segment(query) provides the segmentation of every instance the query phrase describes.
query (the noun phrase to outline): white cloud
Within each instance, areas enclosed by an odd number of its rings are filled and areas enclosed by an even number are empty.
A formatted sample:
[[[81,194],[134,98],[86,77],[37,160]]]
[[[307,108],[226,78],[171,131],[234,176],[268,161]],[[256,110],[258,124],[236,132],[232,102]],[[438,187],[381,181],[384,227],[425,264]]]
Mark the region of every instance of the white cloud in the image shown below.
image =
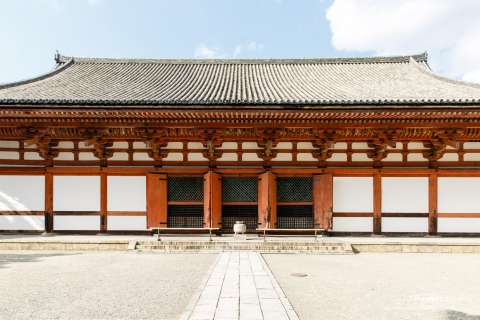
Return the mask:
[[[203,44],[195,48],[194,54],[195,58],[204,58],[209,59],[222,58],[223,56],[218,48],[213,48],[207,46]]]
[[[225,51],[217,47],[210,47],[203,44],[199,45],[194,51],[194,57],[197,58],[215,59],[220,58],[233,58],[246,57],[246,58],[257,55],[261,51],[262,51],[265,45],[252,41],[247,42],[238,44],[234,47],[232,53],[225,52]]]
[[[333,35],[332,40],[333,46],[339,50],[366,52],[372,52],[379,55],[404,54],[419,53],[426,50],[430,55],[430,64],[434,70],[449,76],[465,80],[480,82],[480,1],[475,0],[339,0],[335,0],[327,11],[327,15]]]

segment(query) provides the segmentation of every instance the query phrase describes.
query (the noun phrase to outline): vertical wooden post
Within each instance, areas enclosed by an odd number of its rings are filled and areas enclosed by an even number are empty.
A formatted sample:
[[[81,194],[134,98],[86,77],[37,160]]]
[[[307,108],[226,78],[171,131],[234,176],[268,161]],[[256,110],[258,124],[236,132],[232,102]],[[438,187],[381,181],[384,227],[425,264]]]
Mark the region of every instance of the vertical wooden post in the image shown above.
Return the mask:
[[[108,224],[107,210],[108,192],[107,178],[108,178],[106,173],[102,172],[100,175],[100,194],[101,192],[100,199],[100,232],[103,233],[107,232],[108,228],[107,224]]]
[[[382,204],[382,194],[381,181],[381,177],[380,173],[376,173],[373,178],[373,202],[374,200],[373,207],[373,233],[376,234],[380,234],[381,232],[381,226]]]
[[[218,228],[221,226],[222,214],[222,189],[221,176],[213,171],[210,171],[204,175],[204,227],[209,228]]]
[[[167,212],[168,208],[167,189],[167,175],[163,174],[156,174],[152,173],[147,175],[147,228],[166,227],[167,225]]]
[[[438,177],[436,173],[434,173],[429,176],[429,204],[428,227],[428,231],[429,235],[437,235],[438,217],[438,210],[437,205],[438,201]]]
[[[313,175],[313,199],[314,227],[323,229],[328,230],[332,228],[333,200],[333,178],[332,174],[323,174],[319,175]]]
[[[50,233],[53,232],[53,227],[54,223],[53,221],[54,217],[53,212],[53,174],[49,172],[46,172],[45,177],[45,203],[44,207],[45,211],[44,215],[45,231],[46,233]]]
[[[264,228],[277,228],[277,212],[276,189],[276,177],[271,171],[267,171],[259,176],[258,191],[258,223],[259,227]]]

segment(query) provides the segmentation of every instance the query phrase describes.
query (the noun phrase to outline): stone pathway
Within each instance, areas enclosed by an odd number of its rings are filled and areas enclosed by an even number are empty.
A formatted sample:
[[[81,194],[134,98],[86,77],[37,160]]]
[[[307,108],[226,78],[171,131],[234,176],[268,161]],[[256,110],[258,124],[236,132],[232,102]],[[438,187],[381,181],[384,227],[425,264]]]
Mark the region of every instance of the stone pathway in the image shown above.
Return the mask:
[[[256,252],[224,252],[219,255],[217,262],[197,296],[197,299],[185,313],[183,319],[199,320],[216,319],[246,319],[250,320],[263,319],[281,320],[286,319],[298,319],[297,315],[261,255]]]

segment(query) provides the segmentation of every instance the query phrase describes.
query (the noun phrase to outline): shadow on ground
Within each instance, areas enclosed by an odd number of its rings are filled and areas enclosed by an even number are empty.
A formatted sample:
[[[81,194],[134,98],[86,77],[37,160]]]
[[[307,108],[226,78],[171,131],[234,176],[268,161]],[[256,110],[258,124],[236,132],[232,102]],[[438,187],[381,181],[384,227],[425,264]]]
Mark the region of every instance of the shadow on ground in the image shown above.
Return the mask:
[[[57,256],[77,255],[72,253],[67,254],[61,253],[55,253],[47,254],[43,253],[27,254],[18,254],[8,253],[2,252],[4,253],[0,253],[0,268],[6,268],[9,264],[13,264],[25,262],[38,262],[45,258]]]
[[[458,311],[452,310],[446,310],[445,313],[445,319],[450,320],[480,320],[480,315],[473,315]]]

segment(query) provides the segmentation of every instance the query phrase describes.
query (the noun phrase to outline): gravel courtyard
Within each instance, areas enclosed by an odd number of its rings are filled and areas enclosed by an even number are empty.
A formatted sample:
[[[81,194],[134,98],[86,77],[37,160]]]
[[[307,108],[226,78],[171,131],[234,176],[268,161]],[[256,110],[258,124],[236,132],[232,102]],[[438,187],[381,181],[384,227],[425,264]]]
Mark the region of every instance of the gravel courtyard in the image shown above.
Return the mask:
[[[387,319],[391,320],[404,319],[480,320],[480,255],[460,254],[365,254],[341,256],[323,255],[303,255],[269,254],[264,257],[285,293],[302,320],[317,319],[365,319],[372,320]],[[305,273],[306,277],[293,276],[294,273]]]
[[[217,256],[213,254],[174,254],[111,252],[85,253],[7,252],[0,252],[0,319],[176,319],[181,314]]]

